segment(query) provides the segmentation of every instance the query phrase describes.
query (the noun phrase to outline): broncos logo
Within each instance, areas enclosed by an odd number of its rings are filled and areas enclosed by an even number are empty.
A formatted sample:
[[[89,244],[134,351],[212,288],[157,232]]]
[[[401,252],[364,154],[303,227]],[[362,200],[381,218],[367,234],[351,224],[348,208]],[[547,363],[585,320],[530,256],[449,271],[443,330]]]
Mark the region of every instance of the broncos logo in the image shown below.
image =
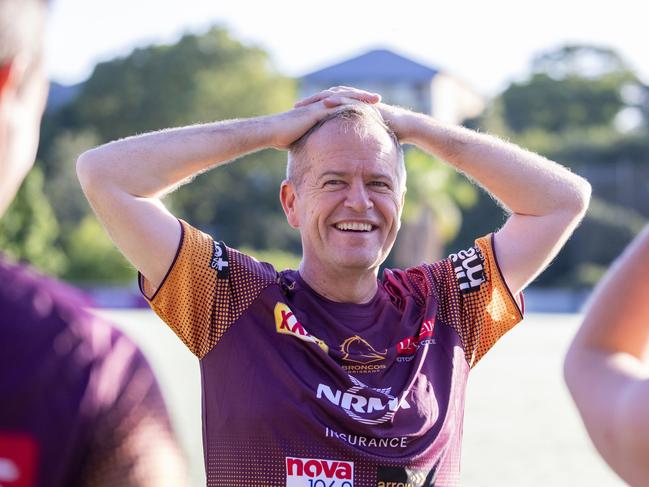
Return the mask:
[[[348,338],[341,344],[340,349],[343,354],[343,360],[356,363],[367,364],[379,361],[384,360],[388,350],[381,352],[376,351],[366,340],[358,336],[353,336]]]

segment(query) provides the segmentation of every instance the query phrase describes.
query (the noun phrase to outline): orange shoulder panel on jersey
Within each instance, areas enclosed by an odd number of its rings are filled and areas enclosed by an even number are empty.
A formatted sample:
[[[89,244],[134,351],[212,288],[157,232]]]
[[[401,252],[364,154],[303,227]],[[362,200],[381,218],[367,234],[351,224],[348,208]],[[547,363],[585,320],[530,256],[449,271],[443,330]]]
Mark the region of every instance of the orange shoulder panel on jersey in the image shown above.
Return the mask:
[[[182,231],[178,252],[166,276],[156,292],[148,301],[152,308],[171,328],[196,356],[202,358],[216,345],[222,336],[253,302],[264,288],[276,281],[277,273],[270,264],[258,262],[253,258],[227,247],[221,242],[216,242],[208,235],[180,220]]]
[[[430,266],[439,300],[438,314],[440,321],[452,326],[460,335],[465,351],[465,357],[470,366],[474,367],[478,362],[505,333],[522,320],[523,314],[506,284],[498,266],[493,247],[493,234],[475,240],[475,245],[469,249],[452,254],[447,258]]]

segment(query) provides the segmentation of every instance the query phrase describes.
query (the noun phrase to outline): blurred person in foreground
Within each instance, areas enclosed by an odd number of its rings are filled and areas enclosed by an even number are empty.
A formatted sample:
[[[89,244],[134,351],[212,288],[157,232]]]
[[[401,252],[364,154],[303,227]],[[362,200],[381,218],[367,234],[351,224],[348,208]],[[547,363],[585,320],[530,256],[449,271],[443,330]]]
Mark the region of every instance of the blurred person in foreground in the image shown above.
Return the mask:
[[[184,462],[174,438],[163,400],[152,372],[143,355],[133,343],[114,328],[83,309],[88,303],[77,291],[0,256],[0,486],[5,487],[143,486],[185,486],[186,479]],[[47,95],[47,80],[44,73],[43,38],[47,4],[40,0],[0,0],[0,215],[5,211],[34,161],[38,140],[40,121]]]
[[[551,261],[584,215],[591,190],[587,182],[555,163],[494,138],[442,123],[425,115],[380,103],[380,95],[348,87],[334,87],[301,101],[292,110],[274,115],[171,129],[116,141],[83,153],[76,168],[87,197],[116,244],[141,273],[140,285],[150,304],[201,361],[205,459],[208,486],[257,485],[358,487],[406,485],[447,487],[458,485],[465,388],[468,373],[496,341],[522,318],[522,289]],[[299,270],[277,270],[225,245],[168,213],[159,198],[202,171],[254,151],[270,147],[289,150],[287,178],[280,186],[280,199],[289,224],[300,231],[303,253]],[[425,263],[405,270],[390,269],[378,280],[378,269],[387,256],[399,231],[406,179],[401,142],[416,145],[440,157],[478,181],[512,212],[502,229],[476,240],[475,245],[434,263]]]
[[[647,354],[649,348],[649,231],[647,227],[617,260],[596,289],[590,302],[583,323],[568,352],[565,362],[565,379],[592,441],[599,452],[620,477],[633,486],[649,486],[649,364]]]

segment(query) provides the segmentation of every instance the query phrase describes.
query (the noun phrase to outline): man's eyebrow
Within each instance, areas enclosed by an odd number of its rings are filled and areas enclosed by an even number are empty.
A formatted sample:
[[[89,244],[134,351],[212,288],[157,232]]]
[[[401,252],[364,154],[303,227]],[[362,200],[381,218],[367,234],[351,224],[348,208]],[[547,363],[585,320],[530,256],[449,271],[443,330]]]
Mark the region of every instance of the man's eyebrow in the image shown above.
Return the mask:
[[[377,172],[379,173],[374,173],[370,174],[370,178],[373,179],[391,179],[391,175],[389,173]]]
[[[351,172],[329,170],[324,172],[318,176],[318,179],[323,179],[321,178],[332,176],[339,177],[343,177],[348,176]],[[391,175],[389,173],[377,172],[369,175],[370,179],[391,179]]]
[[[322,179],[322,178],[331,176],[340,177],[344,177],[350,174],[349,172],[341,171],[334,171],[330,170],[322,173],[318,176],[318,179]]]

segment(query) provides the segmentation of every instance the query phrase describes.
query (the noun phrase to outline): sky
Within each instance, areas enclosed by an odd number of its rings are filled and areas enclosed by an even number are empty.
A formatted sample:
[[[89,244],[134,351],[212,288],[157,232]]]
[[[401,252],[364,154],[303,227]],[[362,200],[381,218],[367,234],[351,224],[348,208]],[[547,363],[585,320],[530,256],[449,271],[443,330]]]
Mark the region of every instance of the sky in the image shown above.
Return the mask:
[[[238,40],[266,49],[280,72],[290,76],[299,76],[375,48],[389,48],[414,60],[457,76],[485,96],[495,95],[511,82],[526,77],[532,56],[567,43],[587,43],[615,48],[638,73],[645,82],[649,82],[649,35],[646,21],[649,5],[639,0],[594,1],[576,0],[513,1],[499,0],[459,0],[453,1],[417,0],[331,0],[318,2],[278,0],[110,0],[53,0],[47,39],[48,69],[51,79],[68,85],[87,79],[96,63],[125,55],[135,48],[156,43],[171,43],[187,32],[202,32],[214,24],[226,26]]]

